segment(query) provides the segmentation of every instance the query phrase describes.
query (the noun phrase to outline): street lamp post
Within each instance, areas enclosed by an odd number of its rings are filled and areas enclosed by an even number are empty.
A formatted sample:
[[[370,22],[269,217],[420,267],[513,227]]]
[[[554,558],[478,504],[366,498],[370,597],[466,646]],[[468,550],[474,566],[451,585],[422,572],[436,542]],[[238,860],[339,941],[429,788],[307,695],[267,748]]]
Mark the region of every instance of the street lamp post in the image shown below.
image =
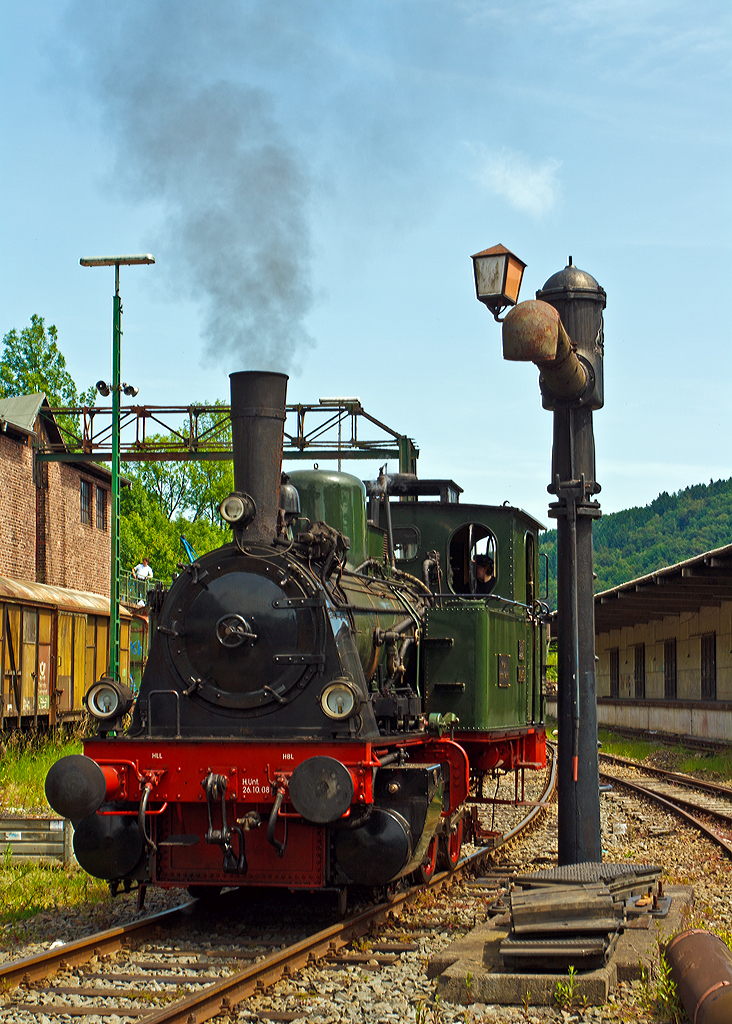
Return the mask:
[[[501,262],[513,256],[501,245],[473,256],[477,295],[496,317],[509,305],[514,306],[503,320],[503,358],[534,362],[539,369],[543,407],[553,412],[552,481],[547,490],[558,498],[549,507],[549,515],[557,520],[558,646],[558,849],[560,865],[601,861],[594,621],[592,523],[602,513],[594,495],[601,491],[596,479],[592,412],[603,407],[603,312],[607,295],[594,278],[571,264],[550,278],[534,299],[516,305],[520,275],[514,269],[512,291],[510,267],[501,271]]]
[[[115,266],[115,291],[113,299],[112,380],[109,386],[100,381],[97,386],[102,393],[112,393],[112,459],[111,463],[112,495],[110,518],[111,550],[109,655],[108,676],[115,681],[119,681],[120,619],[120,530],[119,526],[120,512],[120,395],[123,386],[120,379],[121,349],[121,322],[122,308],[119,290],[119,269],[122,264],[126,266],[155,263],[154,257],[149,254],[79,259],[82,266]]]

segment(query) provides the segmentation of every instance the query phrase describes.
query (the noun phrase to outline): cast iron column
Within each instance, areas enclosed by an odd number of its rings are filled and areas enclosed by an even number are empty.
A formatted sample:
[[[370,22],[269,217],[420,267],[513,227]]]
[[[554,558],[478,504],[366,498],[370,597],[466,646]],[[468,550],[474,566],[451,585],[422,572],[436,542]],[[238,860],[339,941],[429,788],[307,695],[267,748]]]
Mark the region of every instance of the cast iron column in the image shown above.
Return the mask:
[[[554,411],[552,462],[552,481],[547,490],[558,498],[549,507],[549,516],[557,520],[558,652],[558,849],[560,865],[601,861],[597,727],[592,522],[601,515],[599,503],[592,498],[601,489],[596,480],[592,410],[603,406],[603,312],[606,293],[591,276],[570,265],[547,281],[536,298],[555,307],[588,377],[585,388],[576,399],[558,400],[540,379],[544,406]]]

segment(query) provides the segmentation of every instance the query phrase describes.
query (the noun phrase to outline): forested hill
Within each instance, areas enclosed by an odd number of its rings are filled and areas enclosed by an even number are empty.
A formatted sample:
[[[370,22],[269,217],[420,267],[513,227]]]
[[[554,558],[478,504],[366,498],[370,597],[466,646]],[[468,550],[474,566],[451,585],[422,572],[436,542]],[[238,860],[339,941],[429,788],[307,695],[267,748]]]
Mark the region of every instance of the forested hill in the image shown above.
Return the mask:
[[[662,493],[648,505],[605,515],[594,523],[594,548],[595,592],[602,591],[717,547],[732,543],[732,478],[691,486],[674,494]],[[556,530],[550,530],[541,538],[540,550],[549,556],[550,576],[549,604],[556,608]]]

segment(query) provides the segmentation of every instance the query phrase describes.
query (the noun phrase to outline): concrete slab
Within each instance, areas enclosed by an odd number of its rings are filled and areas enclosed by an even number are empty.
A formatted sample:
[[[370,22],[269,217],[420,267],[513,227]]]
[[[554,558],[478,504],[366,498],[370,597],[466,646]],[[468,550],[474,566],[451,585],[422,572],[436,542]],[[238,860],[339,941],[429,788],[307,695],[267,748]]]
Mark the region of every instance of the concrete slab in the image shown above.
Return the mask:
[[[438,991],[442,999],[465,1005],[476,1003],[504,1005],[522,1005],[527,996],[530,1006],[553,1005],[557,983],[568,983],[567,973],[529,973],[505,969],[499,952],[501,941],[509,934],[510,916],[506,914],[478,926],[432,958],[428,966],[428,978],[438,977]],[[658,937],[667,940],[676,932],[686,927],[682,914],[684,908],[690,909],[693,903],[692,886],[667,886],[663,890],[672,899],[669,911],[665,918],[643,917],[625,928],[609,961],[603,968],[591,971],[579,971],[575,974],[574,999],[590,1005],[602,1005],[620,982],[641,978],[642,968],[656,963]]]

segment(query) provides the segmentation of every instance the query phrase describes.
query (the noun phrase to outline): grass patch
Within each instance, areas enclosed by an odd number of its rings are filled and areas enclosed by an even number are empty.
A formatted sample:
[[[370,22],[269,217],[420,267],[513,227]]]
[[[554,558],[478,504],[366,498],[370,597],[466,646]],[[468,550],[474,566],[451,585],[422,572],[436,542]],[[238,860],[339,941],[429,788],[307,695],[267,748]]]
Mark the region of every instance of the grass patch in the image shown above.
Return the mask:
[[[691,750],[681,745],[668,745],[620,735],[607,730],[600,730],[598,735],[602,745],[601,752],[642,761],[648,759],[650,763],[678,772],[693,775],[699,775],[724,781],[732,781],[732,754],[721,751],[709,751]]]
[[[597,734],[601,744],[600,752],[641,761],[645,761],[654,766],[677,772],[723,782],[732,783],[732,753],[721,751],[711,751],[691,750],[681,745],[667,745],[660,742],[622,735],[606,729],[600,729]],[[556,719],[546,715],[547,738],[554,741],[557,737],[552,733],[559,727]]]
[[[705,774],[712,774],[719,779],[727,781],[732,780],[732,754],[721,752],[709,752],[691,751],[680,748],[679,752],[680,756],[679,766],[677,770],[689,774],[697,774],[701,772]]]
[[[602,745],[600,749],[602,753],[613,754],[617,756],[639,760],[643,760],[660,749],[662,745],[657,742],[648,741],[633,737],[623,736],[601,728],[598,732],[598,738]]]
[[[6,808],[41,814],[49,813],[50,809],[45,796],[44,787],[46,775],[52,764],[65,755],[83,752],[80,739],[56,734],[20,734],[14,733],[0,738],[0,805]]]
[[[80,904],[105,902],[111,899],[107,884],[80,871],[65,869],[63,865],[13,864],[7,852],[0,863],[0,925],[12,925],[42,912]]]

